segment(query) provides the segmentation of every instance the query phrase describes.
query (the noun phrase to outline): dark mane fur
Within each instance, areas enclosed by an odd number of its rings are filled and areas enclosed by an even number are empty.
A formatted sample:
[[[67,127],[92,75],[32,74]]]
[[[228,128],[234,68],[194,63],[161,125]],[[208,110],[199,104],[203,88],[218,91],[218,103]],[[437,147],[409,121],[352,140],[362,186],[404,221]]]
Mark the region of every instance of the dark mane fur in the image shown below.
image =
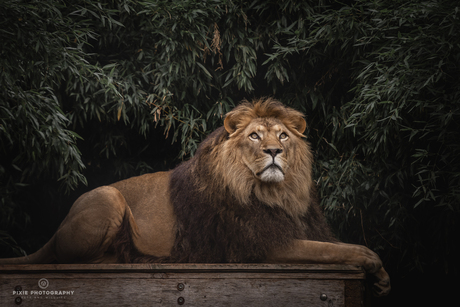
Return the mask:
[[[171,261],[176,262],[260,262],[265,260],[269,251],[274,248],[284,247],[294,239],[307,239],[321,241],[335,241],[328,227],[320,208],[316,202],[311,204],[306,215],[298,219],[292,217],[280,207],[271,207],[262,203],[253,196],[251,206],[240,205],[229,190],[224,189],[210,201],[194,183],[204,180],[213,180],[213,176],[208,173],[212,171],[207,155],[212,147],[226,138],[226,131],[221,128],[212,133],[201,145],[195,157],[174,169],[170,180],[171,198],[177,219],[177,237],[171,256]]]
[[[211,155],[215,154],[215,147],[227,140],[229,135],[225,129],[221,127],[208,136],[201,144],[194,157],[188,161],[184,162],[173,170],[170,179],[170,198],[176,217],[176,238],[170,257],[160,258],[140,254],[133,245],[127,219],[123,222],[115,243],[114,248],[120,261],[125,262],[206,262],[210,263],[243,262],[261,262],[265,260],[270,250],[287,246],[294,239],[303,239],[332,242],[336,241],[329,228],[315,196],[311,197],[307,212],[301,216],[292,216],[280,206],[268,206],[252,195],[250,205],[240,203],[228,188],[222,185],[218,191],[204,191],[202,187],[216,187],[215,182],[220,180],[214,171],[213,159]],[[311,194],[315,195],[315,188],[311,187]]]

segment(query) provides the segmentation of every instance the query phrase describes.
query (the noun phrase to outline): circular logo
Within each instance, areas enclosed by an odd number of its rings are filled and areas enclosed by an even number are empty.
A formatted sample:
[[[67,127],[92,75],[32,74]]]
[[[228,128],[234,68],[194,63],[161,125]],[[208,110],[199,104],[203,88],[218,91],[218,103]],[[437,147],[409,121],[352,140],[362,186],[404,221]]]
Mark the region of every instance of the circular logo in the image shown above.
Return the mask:
[[[38,286],[42,289],[46,289],[49,285],[49,281],[45,278],[40,279],[38,282]]]

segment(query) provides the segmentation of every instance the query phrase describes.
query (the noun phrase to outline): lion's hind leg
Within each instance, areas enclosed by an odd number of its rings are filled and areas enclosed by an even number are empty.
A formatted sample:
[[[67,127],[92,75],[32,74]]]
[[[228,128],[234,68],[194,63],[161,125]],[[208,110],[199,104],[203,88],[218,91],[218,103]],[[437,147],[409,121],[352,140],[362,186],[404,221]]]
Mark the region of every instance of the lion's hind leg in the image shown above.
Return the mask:
[[[85,263],[118,262],[114,254],[110,249],[112,243],[116,236],[125,215],[130,215],[131,223],[135,226],[134,219],[123,195],[115,188],[107,186],[103,186],[84,194],[75,202],[67,216],[58,229],[54,237],[54,244],[56,260],[60,263]]]

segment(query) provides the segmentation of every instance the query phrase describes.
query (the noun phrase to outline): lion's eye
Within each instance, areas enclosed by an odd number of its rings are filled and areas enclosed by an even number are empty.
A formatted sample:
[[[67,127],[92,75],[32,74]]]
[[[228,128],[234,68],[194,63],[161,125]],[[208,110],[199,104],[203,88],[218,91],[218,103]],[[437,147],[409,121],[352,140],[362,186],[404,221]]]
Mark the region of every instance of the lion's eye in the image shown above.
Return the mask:
[[[280,134],[279,139],[281,140],[285,140],[289,137],[288,136],[287,134],[283,132],[283,133]]]
[[[251,133],[249,136],[249,138],[253,140],[257,140],[261,138],[259,136],[258,134],[254,132],[255,133]]]

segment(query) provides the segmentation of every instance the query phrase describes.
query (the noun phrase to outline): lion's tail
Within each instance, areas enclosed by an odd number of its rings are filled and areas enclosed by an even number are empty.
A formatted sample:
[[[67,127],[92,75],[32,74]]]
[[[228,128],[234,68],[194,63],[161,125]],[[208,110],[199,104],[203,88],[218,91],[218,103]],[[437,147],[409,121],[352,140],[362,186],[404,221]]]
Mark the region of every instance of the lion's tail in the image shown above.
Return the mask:
[[[125,263],[131,263],[133,259],[133,250],[136,249],[132,238],[133,236],[133,230],[130,222],[131,214],[129,208],[126,208],[124,216],[122,222],[114,239],[112,243],[112,247],[117,257],[118,262]]]
[[[21,257],[7,258],[0,259],[0,264],[38,264],[51,263],[55,261],[55,257],[52,248],[54,241],[55,237],[53,236],[44,246],[34,253],[26,256]]]

